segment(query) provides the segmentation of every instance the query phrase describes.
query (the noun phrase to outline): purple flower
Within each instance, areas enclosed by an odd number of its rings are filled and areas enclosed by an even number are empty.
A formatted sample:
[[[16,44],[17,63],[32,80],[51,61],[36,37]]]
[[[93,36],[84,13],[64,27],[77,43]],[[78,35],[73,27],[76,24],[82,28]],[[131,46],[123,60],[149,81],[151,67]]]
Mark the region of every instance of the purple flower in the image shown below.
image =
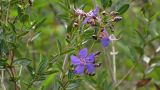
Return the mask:
[[[84,24],[88,23],[93,26],[95,25],[96,19],[99,12],[99,7],[97,6],[94,10],[89,12],[86,14],[88,16],[84,19],[83,24]]]
[[[73,55],[70,57],[71,59],[72,64],[76,66],[74,72],[76,74],[83,74],[86,69],[89,74],[93,74],[94,72],[94,61],[95,57],[93,53],[88,54],[88,49],[87,48],[83,48],[83,49],[79,51],[79,57]]]
[[[103,29],[100,34],[101,42],[104,47],[107,47],[109,45],[110,41],[109,37],[108,36],[108,32],[104,29]]]
[[[96,8],[94,10],[87,13],[89,15],[87,16],[96,17],[98,15],[99,11],[99,7],[97,5]]]
[[[84,10],[79,9],[75,9],[76,14],[82,16],[87,14],[83,11]]]

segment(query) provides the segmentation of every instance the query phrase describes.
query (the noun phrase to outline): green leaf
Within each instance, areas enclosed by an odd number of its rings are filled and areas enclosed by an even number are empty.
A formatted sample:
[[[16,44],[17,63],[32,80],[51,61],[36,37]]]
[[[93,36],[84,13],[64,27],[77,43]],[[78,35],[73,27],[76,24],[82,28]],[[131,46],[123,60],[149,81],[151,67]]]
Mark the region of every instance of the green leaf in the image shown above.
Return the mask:
[[[71,32],[73,27],[73,22],[75,21],[73,21],[69,23],[67,27],[67,33],[70,33]]]
[[[35,75],[35,70],[33,69],[34,68],[29,65],[27,65],[27,68],[29,72],[32,77],[33,79]]]
[[[141,57],[144,53],[144,52],[143,48],[142,48],[138,46],[133,47],[135,48],[135,49],[140,55]]]
[[[7,60],[4,60],[0,59],[0,69],[5,67],[7,65],[7,61],[6,63]]]
[[[16,32],[16,28],[14,24],[13,23],[9,23],[9,24],[11,28],[11,31],[12,29],[15,34]]]
[[[47,67],[48,63],[48,59],[47,58],[43,56],[41,60],[40,61],[38,68],[38,73],[41,74],[42,74]]]
[[[25,15],[27,14],[23,15],[20,17],[20,21],[23,22],[27,22],[29,19],[29,15]]]
[[[112,0],[101,0],[101,3],[104,9],[107,7],[111,7],[112,3]]]
[[[34,30],[36,30],[38,28],[45,22],[46,18],[43,18],[43,19],[36,23]]]
[[[27,58],[21,58],[14,60],[13,64],[17,65],[21,65],[26,66],[30,64],[31,62],[31,60]]]
[[[29,31],[25,31],[21,33],[16,37],[19,38],[26,35]]]
[[[54,81],[56,77],[56,74],[52,74],[48,76],[47,77],[42,83],[42,87],[46,89],[43,90],[47,90],[47,87],[53,83],[53,79]],[[54,86],[54,88],[55,88],[55,87]],[[56,90],[57,90],[57,89],[56,88]]]
[[[125,4],[118,9],[119,14],[121,14],[125,13],[128,9],[129,8],[129,4]]]
[[[137,56],[135,48],[129,47],[131,60],[135,63],[136,59],[137,61]]]
[[[59,40],[57,40],[57,45],[59,53],[60,55],[62,51],[62,46]]]
[[[150,60],[149,65],[153,64],[154,63],[160,63],[160,56],[156,56]]]
[[[40,33],[37,33],[36,35],[32,37],[31,41],[32,41],[39,37],[40,35]]]
[[[141,40],[141,42],[142,44],[146,42],[144,37],[143,36],[140,32],[136,30],[136,32],[140,38]]]
[[[67,90],[73,90],[73,89],[78,87],[80,85],[77,83],[72,83],[68,85]]]
[[[48,75],[53,74],[58,72],[58,70],[49,70],[43,73],[44,75]]]

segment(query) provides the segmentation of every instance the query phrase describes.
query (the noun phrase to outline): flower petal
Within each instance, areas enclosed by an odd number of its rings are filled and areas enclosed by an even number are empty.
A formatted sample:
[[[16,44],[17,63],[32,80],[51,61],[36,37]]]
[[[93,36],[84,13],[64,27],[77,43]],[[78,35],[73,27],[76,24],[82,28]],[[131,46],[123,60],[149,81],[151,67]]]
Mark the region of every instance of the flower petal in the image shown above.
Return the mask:
[[[78,65],[75,69],[74,72],[76,74],[83,74],[84,72],[84,65],[80,64],[82,65]]]
[[[86,57],[88,53],[88,49],[86,48],[82,48],[84,49],[80,50],[79,54],[80,58],[85,58]]]
[[[87,63],[86,67],[89,74],[93,74],[94,72],[94,65],[90,63]]]
[[[92,16],[97,16],[97,15],[99,11],[99,7],[97,6],[92,12]]]
[[[89,23],[90,17],[86,17],[83,22],[83,24],[86,24],[88,21]]]
[[[107,33],[106,29],[103,29],[103,33],[107,36],[108,36],[108,31]]]
[[[79,65],[81,63],[79,58],[73,55],[69,58],[71,58],[71,61],[73,65]]]
[[[92,53],[88,55],[86,59],[86,62],[92,62],[90,63],[94,62],[95,55]]]
[[[107,37],[108,38],[102,38],[101,41],[103,46],[106,47],[109,45],[110,41],[111,40]]]
[[[107,38],[108,36],[108,32],[104,29],[103,29],[100,34],[99,37],[103,38]]]

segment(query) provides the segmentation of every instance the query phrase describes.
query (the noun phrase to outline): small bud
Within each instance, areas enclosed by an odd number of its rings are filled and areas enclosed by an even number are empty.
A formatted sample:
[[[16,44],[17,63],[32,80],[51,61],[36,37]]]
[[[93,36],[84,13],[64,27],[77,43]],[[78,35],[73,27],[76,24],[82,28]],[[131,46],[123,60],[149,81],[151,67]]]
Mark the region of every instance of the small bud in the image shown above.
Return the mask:
[[[98,51],[94,54],[95,56],[95,57],[100,55],[100,53],[102,52]]]
[[[96,35],[92,35],[92,38],[96,40],[97,40],[97,36]]]
[[[94,76],[96,74],[94,73],[86,73],[90,76]]]
[[[104,11],[103,10],[102,15],[106,15],[106,11]]]
[[[99,64],[94,64],[94,67],[100,67],[101,65],[101,63],[97,63]]]
[[[76,22],[74,22],[74,27],[78,27],[78,23]]]
[[[28,2],[30,5],[31,7],[33,3],[33,0],[28,0]]]
[[[110,21],[115,22],[117,22],[123,19],[121,18],[123,17],[117,16],[115,17]]]
[[[110,12],[110,15],[113,16],[117,16],[118,14],[118,12],[114,11]]]

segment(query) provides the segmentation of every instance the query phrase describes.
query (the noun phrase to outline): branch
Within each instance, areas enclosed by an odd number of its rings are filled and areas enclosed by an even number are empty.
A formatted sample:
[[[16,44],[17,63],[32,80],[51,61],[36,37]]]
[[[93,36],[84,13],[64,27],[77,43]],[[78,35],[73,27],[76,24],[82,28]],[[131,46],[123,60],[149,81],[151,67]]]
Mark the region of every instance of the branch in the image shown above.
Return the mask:
[[[1,85],[3,90],[7,90],[6,89],[4,82],[4,70],[6,69],[1,69]]]
[[[112,43],[112,52],[109,53],[112,55],[113,61],[113,76],[114,84],[117,82],[116,77],[116,56],[118,53],[117,51],[116,53],[115,47],[115,43],[118,39],[113,35],[115,34],[111,34],[110,39]]]

